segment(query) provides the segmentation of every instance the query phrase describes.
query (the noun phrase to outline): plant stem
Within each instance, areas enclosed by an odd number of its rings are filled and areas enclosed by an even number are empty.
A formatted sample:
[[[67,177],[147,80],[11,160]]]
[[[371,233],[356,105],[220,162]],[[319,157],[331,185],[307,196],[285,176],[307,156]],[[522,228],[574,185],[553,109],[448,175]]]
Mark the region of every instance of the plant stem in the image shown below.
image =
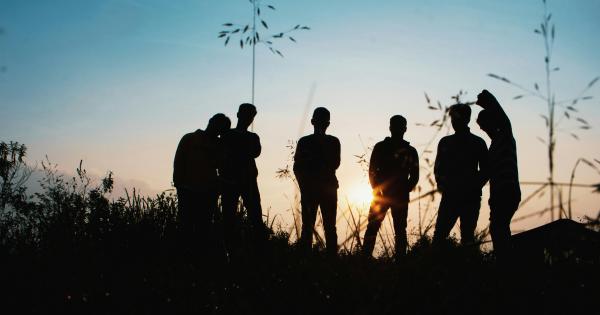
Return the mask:
[[[256,8],[256,0],[254,0],[253,2],[252,0],[253,6],[253,39],[252,44],[253,42],[252,49],[252,94],[251,101],[253,105],[254,103],[255,89],[255,58],[256,36],[256,17],[257,13]]]

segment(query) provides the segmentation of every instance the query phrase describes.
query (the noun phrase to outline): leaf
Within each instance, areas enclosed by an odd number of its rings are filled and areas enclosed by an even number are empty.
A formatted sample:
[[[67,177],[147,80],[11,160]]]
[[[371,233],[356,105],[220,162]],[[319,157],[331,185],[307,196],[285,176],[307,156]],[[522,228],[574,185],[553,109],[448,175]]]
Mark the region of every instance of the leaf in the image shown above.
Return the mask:
[[[230,32],[233,33],[231,34],[237,33],[241,30],[238,28]]]
[[[266,44],[272,45],[274,43],[271,41],[265,41]]]
[[[570,119],[570,116],[568,112],[566,111],[565,110],[564,115],[568,118],[566,119]]]
[[[535,28],[534,33],[540,34],[541,33],[537,28],[536,30]]]
[[[300,27],[300,25],[297,25],[293,28],[295,29],[299,29]]]
[[[275,54],[275,50],[271,47],[269,47],[269,50],[274,54]]]
[[[249,28],[249,25],[246,25],[243,30],[243,33],[247,32]]]
[[[574,138],[574,139],[579,140],[579,138],[576,134],[572,133],[569,134]]]
[[[267,5],[268,8],[272,10],[276,10],[274,6],[270,5]]]
[[[546,144],[546,141],[540,137],[539,136],[535,138],[537,139],[537,140],[544,144]]]
[[[534,83],[534,87],[536,91],[539,91],[539,85],[536,83]]]
[[[442,106],[439,100],[437,102],[438,109],[441,110],[442,108]]]
[[[438,108],[433,106],[428,106],[427,108],[431,110],[438,110]]]
[[[558,67],[556,67],[551,70],[553,71],[558,71],[561,69]]]
[[[292,42],[296,42],[296,41],[293,37],[289,36],[289,38]]]
[[[424,91],[424,95],[426,99],[427,104],[428,104],[432,103],[430,101],[430,99],[427,93],[425,92]]]
[[[243,48],[244,44],[243,40],[240,40],[240,47]]]
[[[230,27],[234,25],[231,23],[226,23],[222,25],[228,27]]]
[[[547,117],[544,115],[540,115],[540,117],[541,117],[545,120],[545,124],[547,128],[549,125],[549,121],[548,117]]]
[[[600,81],[600,77],[598,77],[594,78],[588,85],[588,88],[591,88],[599,79]]]
[[[576,120],[586,125],[590,125],[589,124],[587,121],[580,117],[579,116]]]
[[[258,32],[256,32],[255,36],[255,40],[258,41],[260,41],[260,37]]]
[[[600,165],[600,160],[599,160],[595,158],[594,157],[594,161]]]
[[[439,120],[434,120],[430,125],[430,126],[434,126],[438,124],[439,122]]]
[[[218,38],[222,38],[228,35],[225,33],[221,33],[218,37]]]
[[[586,96],[581,98],[583,100],[589,100],[593,98],[593,96]]]
[[[263,20],[261,20],[261,24],[267,29],[268,29],[268,27],[267,23]]]
[[[258,9],[257,7],[257,15],[260,16],[260,12],[261,12],[259,7]]]
[[[524,97],[524,95],[518,95],[512,98],[515,100],[520,99]]]
[[[228,36],[225,41],[224,45],[226,46],[228,43],[230,39],[230,37]]]
[[[587,130],[589,130],[591,127],[587,125],[583,125],[585,126],[580,126],[580,129]]]
[[[552,17],[552,13],[550,13],[547,17],[547,19],[545,20],[550,21],[551,17]]]
[[[555,34],[555,26],[553,23],[551,31],[551,36],[552,40],[554,40]]]
[[[577,110],[572,106],[567,106],[567,108],[566,106],[567,110],[574,111],[572,112],[577,112]]]
[[[308,26],[302,26],[301,29],[307,30],[311,30],[310,29]]]
[[[278,50],[274,51],[280,56],[283,57],[283,54]]]
[[[505,82],[508,83],[512,83],[507,78],[499,76],[495,74],[489,73],[488,76]]]

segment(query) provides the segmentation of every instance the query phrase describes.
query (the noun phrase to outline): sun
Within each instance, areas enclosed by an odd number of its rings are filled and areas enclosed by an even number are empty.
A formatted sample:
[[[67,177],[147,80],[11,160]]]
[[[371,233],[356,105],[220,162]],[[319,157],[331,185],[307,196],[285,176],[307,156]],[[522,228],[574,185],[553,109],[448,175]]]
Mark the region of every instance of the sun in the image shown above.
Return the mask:
[[[348,199],[350,203],[356,206],[368,206],[371,202],[373,197],[371,189],[368,184],[363,183],[352,186],[348,192]]]

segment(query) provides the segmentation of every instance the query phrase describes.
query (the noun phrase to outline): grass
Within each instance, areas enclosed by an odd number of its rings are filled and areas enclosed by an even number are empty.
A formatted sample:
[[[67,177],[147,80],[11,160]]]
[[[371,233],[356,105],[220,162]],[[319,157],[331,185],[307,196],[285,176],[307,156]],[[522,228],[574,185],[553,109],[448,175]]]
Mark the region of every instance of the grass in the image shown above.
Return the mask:
[[[600,276],[596,261],[563,260],[549,264],[528,265],[520,263],[504,269],[497,265],[492,254],[480,251],[478,247],[464,248],[452,240],[442,248],[432,248],[428,236],[420,237],[412,246],[405,260],[395,264],[385,253],[380,259],[365,260],[360,254],[360,238],[356,228],[349,233],[350,240],[335,259],[327,256],[319,245],[309,254],[297,250],[288,231],[271,227],[269,239],[258,245],[243,235],[249,232],[244,215],[240,214],[242,236],[233,248],[226,251],[217,231],[214,238],[196,240],[189,245],[178,238],[176,223],[176,196],[169,191],[154,197],[142,197],[134,192],[114,201],[106,197],[112,188],[112,173],[95,187],[80,165],[74,178],[66,179],[57,174],[51,164],[43,163],[46,176],[42,181],[43,190],[31,197],[3,176],[0,246],[0,276],[3,295],[2,308],[5,313],[113,314],[118,313],[302,314],[325,313],[345,314],[434,313],[503,313],[510,311],[544,313],[588,313],[597,311]],[[2,174],[11,174],[24,164],[11,163],[8,154]],[[355,227],[363,222],[350,218]],[[217,219],[215,231],[221,230]]]

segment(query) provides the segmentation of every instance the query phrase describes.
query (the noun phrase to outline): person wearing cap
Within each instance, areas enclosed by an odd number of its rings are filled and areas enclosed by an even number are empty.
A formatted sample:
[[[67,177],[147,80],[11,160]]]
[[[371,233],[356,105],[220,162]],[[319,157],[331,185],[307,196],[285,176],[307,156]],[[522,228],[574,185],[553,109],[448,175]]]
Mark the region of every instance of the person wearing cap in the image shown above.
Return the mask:
[[[306,250],[311,250],[315,223],[318,209],[320,206],[323,222],[327,252],[332,255],[337,254],[337,237],[336,226],[338,181],[335,174],[340,164],[340,143],[337,137],[325,134],[330,122],[330,113],[325,107],[319,107],[314,110],[311,122],[314,128],[314,133],[300,138],[295,151],[293,169],[301,194],[302,220],[302,230],[299,245]]]
[[[482,189],[487,181],[487,147],[483,139],[471,133],[468,126],[471,116],[471,109],[469,105],[463,104],[457,104],[449,107],[449,115],[455,133],[442,138],[439,143],[435,162],[434,171],[438,189],[443,195],[439,206],[433,239],[434,244],[438,244],[447,238],[456,222],[460,217],[460,227],[461,241],[463,245],[474,243],[474,235],[479,215]]]
[[[407,121],[402,115],[396,115],[390,118],[390,127],[391,137],[386,137],[383,141],[379,142],[374,146],[370,160],[369,171],[369,180],[373,190],[373,199],[369,211],[367,228],[364,236],[363,253],[366,257],[371,257],[375,246],[377,234],[388,210],[391,208],[395,235],[395,257],[397,261],[405,256],[408,244],[406,232],[409,197],[409,193],[417,186],[419,175],[419,160],[417,151],[408,142],[403,139],[407,128]]]
[[[236,213],[241,196],[247,215],[257,238],[264,236],[265,228],[262,218],[262,211],[260,194],[257,182],[258,171],[255,160],[261,153],[261,144],[258,134],[248,131],[257,113],[256,107],[248,103],[244,103],[239,106],[237,114],[238,121],[236,127],[223,134],[224,160],[220,174],[223,180],[223,191],[221,200],[226,240],[231,240],[240,231],[237,231]]]
[[[489,165],[490,196],[488,201],[490,208],[490,233],[495,253],[498,259],[502,261],[510,258],[511,246],[510,242],[511,236],[510,223],[514,214],[518,209],[521,199],[521,193],[519,181],[516,142],[514,137],[510,120],[495,97],[488,90],[483,90],[478,96],[476,103],[484,109],[478,115],[477,122],[481,129],[487,133],[491,140],[488,156]]]
[[[228,117],[223,114],[216,114],[210,120],[205,130],[199,129],[183,136],[179,143],[175,154],[173,172],[173,183],[177,190],[178,204],[178,226],[186,242],[193,242],[198,238],[204,241],[210,234],[210,226],[217,209],[218,195],[218,165],[221,150],[218,137],[230,128],[231,122]]]

